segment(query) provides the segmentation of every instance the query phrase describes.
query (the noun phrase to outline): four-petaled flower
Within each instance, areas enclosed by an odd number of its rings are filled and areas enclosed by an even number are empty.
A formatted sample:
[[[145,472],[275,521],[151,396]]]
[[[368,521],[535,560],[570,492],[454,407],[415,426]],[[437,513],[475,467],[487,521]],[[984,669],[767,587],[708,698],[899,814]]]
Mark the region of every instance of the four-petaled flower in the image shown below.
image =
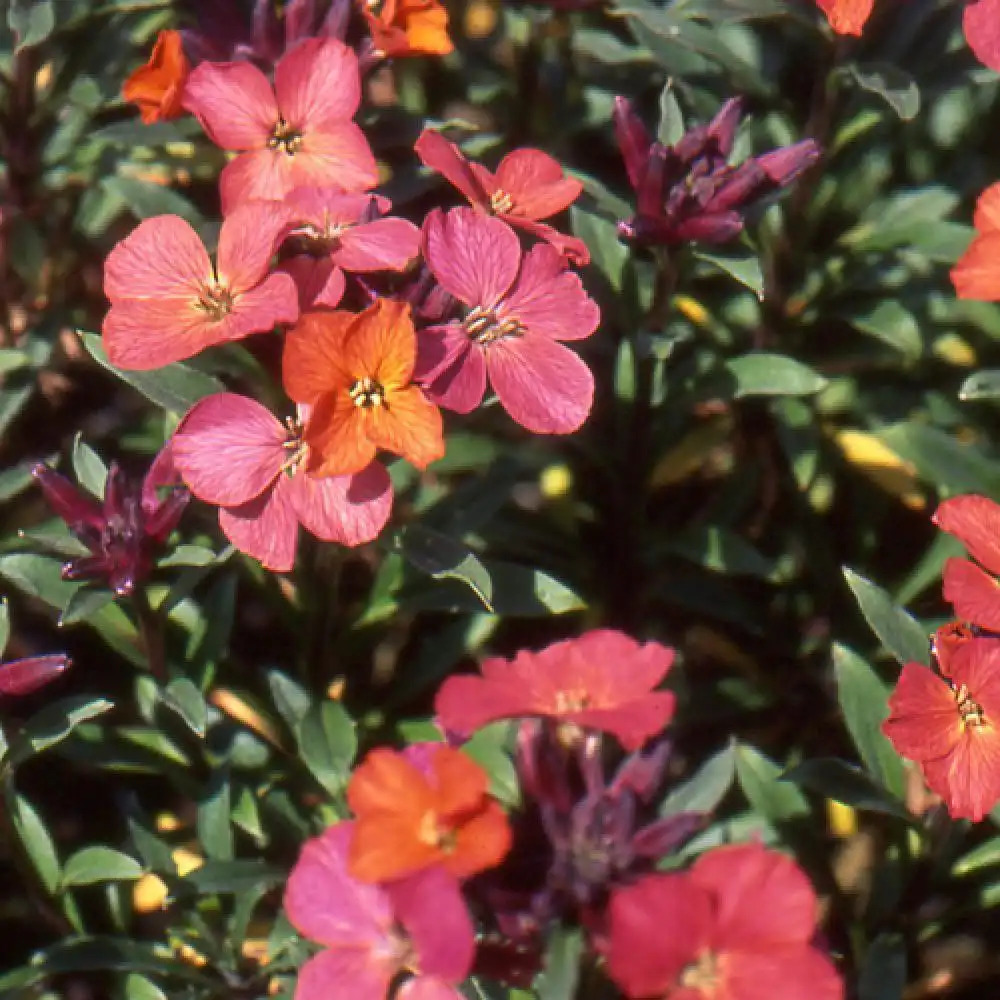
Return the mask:
[[[382,747],[372,750],[352,775],[347,791],[348,804],[356,816],[355,834],[351,843],[349,869],[354,876],[368,883],[400,879],[432,866],[440,866],[458,878],[465,878],[501,863],[510,846],[510,832],[505,812],[488,794],[487,773],[466,754],[445,744],[413,744],[400,753]]]
[[[881,727],[900,755],[918,763],[929,788],[944,799],[952,816],[980,821],[1000,799],[1000,640],[977,638],[954,649],[949,657],[947,677],[916,663],[905,664],[889,701],[890,714]]]
[[[105,583],[119,596],[128,596],[152,572],[154,555],[175,528],[190,497],[186,489],[179,488],[168,444],[154,460],[141,485],[131,482],[117,465],[111,464],[107,475],[103,502],[79,489],[63,476],[41,463],[34,466],[32,473],[38,482],[49,505],[91,553],[66,562],[61,570],[63,578],[69,580],[97,580]],[[161,498],[157,489],[170,486],[169,494]]]
[[[619,235],[638,245],[672,244],[694,241],[713,243],[729,242],[744,229],[743,211],[764,195],[789,184],[820,157],[820,147],[810,139],[749,159],[735,167],[728,163],[743,103],[738,97],[727,101],[709,124],[691,129],[671,148],[651,140],[642,122],[625,98],[615,99],[614,119],[615,131],[630,182],[637,196],[637,215],[618,224]]]
[[[438,692],[434,709],[443,728],[465,736],[489,722],[504,718],[542,717],[573,726],[612,733],[626,750],[635,750],[666,727],[674,711],[675,697],[671,692],[654,690],[667,673],[673,661],[675,651],[656,642],[640,644],[623,633],[610,630],[593,630],[573,639],[556,642],[538,652],[521,651],[511,660],[495,658],[482,662],[481,677],[455,676],[448,678]]]
[[[175,465],[195,496],[219,507],[219,522],[223,532],[237,548],[259,560],[266,568],[283,573],[293,569],[299,524],[319,538],[353,547],[376,538],[387,520],[393,503],[391,485],[384,467],[374,462],[350,476],[316,477],[306,471],[308,452],[300,422],[290,420],[284,425],[256,401],[230,393],[219,393],[200,400],[185,416],[171,441]]]
[[[443,288],[469,308],[462,320],[422,330],[419,339],[418,377],[436,403],[461,413],[471,412],[482,400],[488,378],[508,415],[534,433],[568,433],[579,428],[591,410],[594,388],[593,376],[584,362],[560,341],[584,339],[592,334],[600,321],[600,310],[584,291],[578,276],[566,269],[560,254],[547,244],[539,243],[524,257],[516,234],[502,221],[464,208],[432,212],[425,223],[425,257],[431,270]]]
[[[349,191],[366,191],[378,181],[376,164],[362,131],[352,120],[360,102],[360,81],[357,57],[351,49],[336,39],[305,39],[284,55],[276,64],[273,87],[262,72],[248,62],[202,63],[191,73],[184,91],[184,106],[198,117],[210,138],[222,148],[242,152],[222,170],[220,184],[223,212],[227,215],[238,203],[252,199],[279,199],[297,186],[333,184]]]
[[[511,225],[551,243],[568,260],[582,267],[589,262],[589,253],[583,241],[563,234],[541,221],[567,208],[582,192],[582,184],[574,178],[566,177],[558,161],[538,149],[518,149],[504,156],[495,172],[467,159],[458,147],[434,131],[425,129],[415,144],[415,151],[425,165],[441,174],[464,195],[478,212],[496,216]]]
[[[829,957],[811,944],[817,926],[818,908],[816,895],[804,873],[790,858],[757,844],[720,847],[702,854],[687,873],[648,876],[633,885],[613,891],[610,906],[609,974],[629,999],[666,998],[673,1000],[790,1000],[807,996],[811,1000],[842,1000],[844,986]]]
[[[189,65],[183,50],[180,32],[165,29],[159,33],[148,63],[133,72],[124,83],[122,93],[124,100],[138,105],[143,123],[147,124],[179,117],[183,112],[182,99],[184,86],[189,72]]]
[[[361,6],[372,35],[372,42],[376,55],[389,58],[415,55],[444,55],[450,53],[454,47],[448,34],[448,13],[440,0],[366,0]]]
[[[357,315],[343,311],[306,313],[287,335],[283,360],[283,378],[286,391],[296,402],[313,407],[304,433],[310,452],[307,468],[316,475],[343,475],[357,472],[369,465],[380,448],[398,454],[422,469],[444,455],[442,418],[438,409],[412,381],[417,345],[408,304],[379,298],[374,305]]]
[[[283,901],[290,921],[304,936],[324,946],[324,950],[307,961],[299,971],[294,1000],[326,1000],[333,995],[358,1000],[385,1000],[393,979],[402,972],[410,975],[394,995],[399,1000],[463,1000],[453,984],[463,982],[471,969],[475,945],[473,927],[455,879],[439,868],[433,868],[385,886],[361,883],[348,869],[349,846],[356,836],[355,823],[341,822],[306,842],[288,880]]]
[[[208,347],[272,329],[276,324],[293,323],[298,317],[298,293],[293,279],[285,273],[269,273],[270,260],[288,222],[284,208],[276,202],[253,202],[235,211],[222,222],[215,267],[192,226],[173,214],[146,219],[111,251],[105,264],[104,291],[112,305],[103,323],[104,347],[111,362],[121,368],[146,370],[189,358]]]

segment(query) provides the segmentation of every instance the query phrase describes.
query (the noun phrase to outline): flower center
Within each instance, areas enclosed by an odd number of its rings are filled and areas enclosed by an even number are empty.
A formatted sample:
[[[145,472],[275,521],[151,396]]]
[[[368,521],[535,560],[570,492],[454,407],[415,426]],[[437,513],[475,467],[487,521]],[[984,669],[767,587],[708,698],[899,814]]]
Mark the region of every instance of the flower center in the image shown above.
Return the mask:
[[[501,188],[497,188],[490,197],[490,202],[491,208],[494,213],[505,214],[511,212],[513,207],[513,200],[510,194]]]
[[[558,713],[567,713],[580,711],[586,709],[590,703],[590,698],[588,693],[582,690],[561,690],[556,693],[555,702],[555,708]]]
[[[982,708],[971,696],[966,685],[962,684],[952,688],[958,712],[961,719],[965,726],[979,727],[985,725],[986,719]]]
[[[278,472],[286,472],[290,479],[304,466],[309,454],[309,448],[303,438],[303,426],[301,422],[291,417],[285,419],[287,435],[282,445],[287,456]]]
[[[720,973],[717,956],[711,952],[706,950],[700,954],[695,962],[687,966],[682,972],[680,978],[680,985],[685,988],[700,991],[705,997],[714,997],[720,986]]]
[[[418,829],[418,838],[421,843],[437,848],[446,853],[451,853],[457,845],[456,836],[452,830],[439,824],[437,813],[433,810],[428,810],[422,817]]]
[[[210,316],[214,321],[220,321],[232,311],[233,305],[233,298],[228,289],[216,281],[202,285],[198,299],[198,306]]]
[[[468,336],[481,345],[486,345],[503,338],[523,336],[525,329],[513,316],[503,320],[499,319],[495,311],[481,306],[477,306],[467,314],[463,322],[463,326]]]
[[[385,405],[385,389],[379,382],[367,375],[356,380],[349,390],[349,395],[357,408],[368,409]]]
[[[283,118],[279,118],[272,131],[267,141],[268,148],[274,150],[283,150],[287,155],[292,156],[302,147],[302,134],[286,122]]]

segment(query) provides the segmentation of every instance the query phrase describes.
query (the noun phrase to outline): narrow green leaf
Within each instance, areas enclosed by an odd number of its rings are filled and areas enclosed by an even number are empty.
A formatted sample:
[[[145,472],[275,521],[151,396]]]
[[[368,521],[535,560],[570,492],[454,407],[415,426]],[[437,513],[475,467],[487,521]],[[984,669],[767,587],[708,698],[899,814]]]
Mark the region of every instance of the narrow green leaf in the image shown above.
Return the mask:
[[[920,92],[914,80],[907,72],[892,64],[879,62],[860,65],[852,65],[848,67],[851,76],[862,89],[875,94],[882,98],[896,113],[904,121],[912,120],[918,113],[920,108]]]
[[[290,728],[294,730],[311,706],[312,699],[307,691],[285,673],[272,669],[267,674],[268,685],[275,708]]]
[[[790,357],[764,352],[755,352],[724,361],[725,368],[733,380],[730,392],[733,398],[741,398],[749,396],[800,396],[816,394],[827,385],[826,379],[802,363]]]
[[[77,851],[68,859],[63,869],[61,884],[63,888],[119,880],[135,880],[143,874],[142,866],[133,858],[119,851],[103,846],[88,846]]]
[[[9,767],[16,767],[25,760],[48,749],[64,740],[82,723],[98,717],[113,708],[113,703],[101,698],[91,698],[85,695],[67,698],[48,705],[27,721],[21,731],[11,745],[5,760]]]
[[[808,802],[800,790],[791,783],[781,781],[782,769],[754,748],[745,744],[737,744],[735,748],[735,760],[737,779],[749,803],[756,812],[771,822],[782,822],[808,815],[810,811]]]
[[[316,778],[330,794],[338,794],[345,786],[350,774],[350,768],[357,751],[357,736],[354,722],[340,703],[325,701],[310,707],[296,730],[300,754],[305,764]]]
[[[966,378],[959,389],[958,395],[961,400],[966,401],[1000,398],[1000,369],[987,369],[974,373]]]
[[[782,779],[854,808],[891,815],[908,822],[912,820],[912,816],[901,802],[890,795],[885,789],[857,767],[836,758],[820,758],[806,761],[783,773]]]
[[[857,601],[861,612],[871,628],[887,650],[902,664],[913,662],[928,665],[930,661],[928,633],[904,610],[896,605],[888,593],[849,568],[843,567],[843,573],[846,581]]]
[[[198,803],[196,821],[199,841],[203,846],[208,857],[216,861],[227,862],[234,860],[234,838],[230,820],[231,814],[231,801],[229,775],[225,770],[220,770],[213,775],[205,792]]]
[[[1,657],[9,641],[10,631],[9,605],[6,599],[0,599],[0,655]]]
[[[161,695],[163,703],[177,714],[188,727],[198,736],[204,737],[206,731],[207,715],[207,707],[203,696],[196,686],[188,678],[179,678],[170,682]]]
[[[538,1000],[572,1000],[576,997],[580,968],[580,961],[583,949],[583,935],[581,929],[558,926],[550,935],[547,945],[544,961],[544,968],[539,977],[536,988]]]
[[[99,499],[103,499],[107,477],[108,469],[103,461],[92,448],[82,440],[82,431],[76,434],[73,445],[72,454],[72,462],[78,483],[91,494]]]
[[[442,533],[418,524],[413,524],[403,530],[396,542],[405,558],[414,566],[435,579],[453,579],[462,582],[474,592],[486,609],[492,611],[493,584],[488,571],[476,555],[464,544]]]
[[[664,817],[688,813],[711,813],[719,804],[730,788],[735,774],[736,755],[734,745],[730,744],[712,756],[689,778],[671,791],[660,807],[660,815]]]
[[[38,45],[47,39],[55,26],[55,14],[51,0],[11,0],[7,15],[7,25],[17,37],[15,54],[25,48]]]
[[[763,301],[764,295],[763,276],[759,259],[756,255],[729,255],[717,253],[707,253],[703,251],[694,251],[693,256],[697,259],[709,264],[720,270],[754,293],[758,300]]]
[[[32,862],[39,877],[50,893],[56,893],[61,877],[60,866],[54,842],[41,817],[28,800],[14,791],[13,786],[7,783],[5,801],[13,827]]]

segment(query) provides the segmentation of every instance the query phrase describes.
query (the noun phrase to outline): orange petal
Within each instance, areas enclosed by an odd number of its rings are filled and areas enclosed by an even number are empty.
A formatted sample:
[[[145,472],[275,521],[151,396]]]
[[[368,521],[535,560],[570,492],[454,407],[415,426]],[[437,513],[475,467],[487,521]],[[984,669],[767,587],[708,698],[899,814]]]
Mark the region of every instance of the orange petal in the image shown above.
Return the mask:
[[[992,185],[982,192],[977,201],[974,217],[974,226],[980,233],[984,233],[1000,230],[1000,181]]]
[[[410,308],[407,303],[381,298],[358,316],[348,336],[344,350],[344,366],[355,377],[368,376],[376,380],[387,389],[400,387],[408,384],[412,376],[416,358],[416,335],[410,316]]]
[[[184,83],[189,73],[189,65],[183,51],[180,32],[165,29],[159,33],[148,63],[132,73],[124,83],[122,92],[124,99],[139,106],[143,121],[147,124],[180,116],[183,110],[181,102]]]
[[[436,811],[446,825],[451,818],[477,811],[483,806],[488,789],[488,776],[481,766],[459,750],[443,744],[433,755],[432,767],[438,787],[434,790]]]
[[[419,822],[411,821],[409,816],[400,816],[379,812],[379,814],[357,818],[349,854],[349,870],[354,877],[365,882],[382,882],[407,876],[442,860],[439,847],[418,838]]]
[[[959,298],[989,301],[1000,301],[1000,232],[990,232],[974,239],[964,254],[951,271],[951,278]]]
[[[370,419],[367,412],[355,406],[346,389],[323,396],[315,406],[305,426],[304,438],[310,449],[308,470],[315,476],[349,475],[360,472],[370,464],[376,455],[376,446],[370,438],[369,429]]]
[[[836,33],[841,34],[861,35],[863,27],[870,16],[874,0],[817,0],[818,4],[826,15],[831,26]]]
[[[506,815],[501,807],[495,801],[489,801],[484,810],[456,830],[456,843],[454,849],[445,855],[444,866],[457,877],[464,878],[498,865],[509,851],[511,844],[511,833]]]
[[[350,387],[355,378],[343,366],[344,343],[356,318],[350,312],[304,313],[286,335],[283,359],[283,384],[290,397],[297,402],[313,404],[324,395]]]
[[[405,458],[417,467],[422,469],[445,454],[442,418],[439,409],[425,397],[422,390],[415,386],[387,393],[385,405],[368,411],[367,435],[376,446]]]

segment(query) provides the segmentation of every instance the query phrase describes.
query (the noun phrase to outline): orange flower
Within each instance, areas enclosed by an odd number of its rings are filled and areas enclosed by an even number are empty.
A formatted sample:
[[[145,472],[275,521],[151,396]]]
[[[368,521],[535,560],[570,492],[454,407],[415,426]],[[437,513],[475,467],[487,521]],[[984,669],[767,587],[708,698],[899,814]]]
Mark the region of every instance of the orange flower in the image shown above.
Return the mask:
[[[978,233],[950,273],[958,298],[988,301],[1000,301],[1000,197],[1000,181],[993,184],[982,193],[977,201],[973,223]]]
[[[839,34],[847,34],[859,36],[872,11],[874,0],[817,0],[818,4],[825,14],[833,30]]]
[[[287,335],[283,361],[284,388],[295,401],[313,407],[304,432],[310,451],[309,471],[318,476],[350,475],[367,468],[379,448],[400,455],[422,469],[444,455],[444,447],[441,413],[411,381],[415,363],[417,343],[408,304],[381,298],[358,316],[344,311],[305,313]]]
[[[190,66],[183,51],[180,33],[173,30],[164,30],[159,33],[150,58],[146,65],[133,72],[124,83],[122,92],[125,100],[138,105],[143,123],[147,124],[179,117],[183,111],[181,103],[184,85],[189,74]]]
[[[347,791],[347,800],[356,817],[355,831],[350,850],[349,863],[351,875],[362,881],[377,882],[398,879],[438,864],[458,878],[465,878],[499,864],[509,850],[511,834],[503,809],[487,795],[488,779],[482,768],[463,753],[445,744],[414,744],[401,753],[384,748],[374,749],[354,772]]]
[[[431,55],[443,55],[451,52],[454,47],[447,32],[448,16],[445,7],[437,0],[368,0],[365,16],[371,30],[376,51],[383,55],[393,57],[424,54]]]

